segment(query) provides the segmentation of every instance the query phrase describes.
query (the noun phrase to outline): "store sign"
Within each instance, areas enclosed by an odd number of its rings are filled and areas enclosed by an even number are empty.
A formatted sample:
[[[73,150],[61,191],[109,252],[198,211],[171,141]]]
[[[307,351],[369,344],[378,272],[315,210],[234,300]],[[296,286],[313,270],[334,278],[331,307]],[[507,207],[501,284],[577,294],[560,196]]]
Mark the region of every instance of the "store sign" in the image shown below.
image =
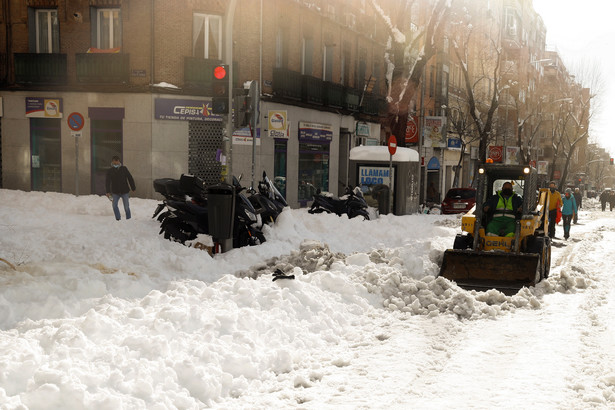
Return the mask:
[[[299,140],[322,141],[329,142],[333,140],[333,136],[332,125],[324,124],[299,121]]]
[[[456,150],[460,150],[462,145],[462,142],[460,138],[448,138],[447,148],[449,149]]]
[[[408,116],[408,119],[406,127],[405,140],[406,143],[419,143],[419,135],[418,116]]]
[[[268,110],[268,136],[271,138],[288,138],[289,136],[288,128],[289,128],[287,112],[286,110]]]
[[[503,147],[501,146],[489,146],[488,153],[488,158],[492,159],[494,163],[497,162],[502,162],[503,158]]]
[[[429,161],[427,165],[427,169],[430,170],[438,170],[440,169],[440,165],[439,161],[437,157],[433,156]]]
[[[157,98],[155,101],[155,118],[161,120],[197,121],[206,121],[217,122],[222,121],[222,116],[211,113],[211,100],[205,100],[171,99]]]
[[[249,126],[244,128],[238,129],[233,132],[233,136],[232,143],[236,145],[248,145],[253,146],[253,138],[250,131]],[[260,127],[255,130],[256,135],[256,139],[255,144],[259,147],[261,143],[260,134]]]
[[[62,98],[53,99],[36,97],[26,97],[26,117],[31,118],[63,118],[62,107]]]
[[[363,137],[370,137],[370,128],[368,124],[364,122],[357,122],[356,125],[356,136]]]

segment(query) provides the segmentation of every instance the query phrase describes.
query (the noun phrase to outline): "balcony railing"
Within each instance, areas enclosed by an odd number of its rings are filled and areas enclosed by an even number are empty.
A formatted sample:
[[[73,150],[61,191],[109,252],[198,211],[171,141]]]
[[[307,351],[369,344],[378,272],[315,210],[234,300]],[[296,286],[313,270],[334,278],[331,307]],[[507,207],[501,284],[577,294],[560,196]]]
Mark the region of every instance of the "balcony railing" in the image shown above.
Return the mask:
[[[67,54],[29,53],[14,53],[15,77],[15,81],[19,84],[65,84],[67,81]]]
[[[296,100],[302,100],[302,74],[283,68],[274,68],[273,73],[273,91],[276,96]]]
[[[370,93],[366,93],[363,98],[361,108],[361,112],[371,115],[378,115],[381,109],[384,105],[384,99],[380,98],[375,95]]]
[[[303,101],[311,104],[322,105],[324,102],[323,85],[323,81],[320,79],[312,76],[302,75],[302,89]]]
[[[344,108],[344,93],[345,89],[342,85],[330,82],[325,82],[324,90],[325,94],[325,105],[336,108]]]
[[[203,88],[210,91],[212,82],[212,72],[215,66],[221,63],[221,60],[197,58],[195,57],[184,57],[184,82],[186,87],[193,88]]]
[[[115,53],[75,53],[76,63],[76,69],[77,81],[81,83],[108,84],[124,84],[129,82],[130,73],[129,68],[129,54]]]
[[[344,108],[353,111],[358,111],[360,102],[361,92],[357,89],[346,87],[345,90]]]

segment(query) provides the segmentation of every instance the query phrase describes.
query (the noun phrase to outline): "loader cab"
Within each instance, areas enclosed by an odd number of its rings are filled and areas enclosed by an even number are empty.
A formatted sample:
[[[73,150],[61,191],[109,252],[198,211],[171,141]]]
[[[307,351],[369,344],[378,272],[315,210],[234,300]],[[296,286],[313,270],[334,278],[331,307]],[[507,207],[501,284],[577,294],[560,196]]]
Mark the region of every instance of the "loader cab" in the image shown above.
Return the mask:
[[[523,214],[526,214],[532,210],[528,208],[528,204],[532,204],[536,202],[537,176],[537,170],[533,167],[517,165],[486,164],[478,170],[482,178],[479,183],[483,183],[484,186],[482,198],[477,198],[477,203],[484,203],[490,197],[498,191],[502,189],[502,185],[506,182],[513,182],[513,191],[524,199]]]

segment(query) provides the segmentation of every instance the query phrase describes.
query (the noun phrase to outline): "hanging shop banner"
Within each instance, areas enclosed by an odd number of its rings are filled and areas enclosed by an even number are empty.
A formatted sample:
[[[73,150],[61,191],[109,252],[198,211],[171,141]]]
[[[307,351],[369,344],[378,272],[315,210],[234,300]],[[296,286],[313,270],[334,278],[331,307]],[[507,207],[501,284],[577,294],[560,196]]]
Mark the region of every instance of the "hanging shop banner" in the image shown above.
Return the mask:
[[[425,116],[425,125],[423,131],[424,145],[438,148],[442,148],[446,147],[446,142],[443,135],[446,117],[442,116]]]
[[[289,136],[288,127],[289,129],[287,111],[285,110],[268,110],[268,130],[267,130],[269,138],[288,138]]]
[[[408,116],[407,127],[406,125],[405,142],[408,143],[419,143],[419,135],[418,116]]]
[[[162,98],[157,98],[155,101],[155,118],[161,120],[197,121],[206,121],[217,122],[222,121],[222,115],[211,114],[211,100],[170,99]]]
[[[327,124],[314,123],[310,122],[299,121],[299,140],[322,141],[332,141],[333,135],[332,126]]]
[[[361,137],[371,137],[370,132],[370,128],[368,124],[364,122],[357,122],[356,125],[356,136]]]
[[[62,99],[60,98],[53,99],[36,97],[26,97],[25,101],[26,105],[26,117],[31,118],[63,118],[62,105]]]
[[[503,147],[501,146],[489,146],[488,153],[488,158],[490,158],[495,162],[502,162],[503,158]]]
[[[548,161],[537,161],[537,170],[538,174],[543,175],[547,175],[548,163]]]
[[[512,165],[516,165],[520,164],[520,147],[511,147],[507,146],[506,149],[506,155],[505,164]]]
[[[461,150],[462,142],[460,138],[448,138],[447,148],[453,150]]]
[[[233,137],[232,142],[236,145],[247,145],[252,146],[253,144],[252,137],[249,126],[244,128],[238,129],[233,132]],[[256,140],[255,145],[260,146],[261,145],[260,128],[255,129],[256,136]]]

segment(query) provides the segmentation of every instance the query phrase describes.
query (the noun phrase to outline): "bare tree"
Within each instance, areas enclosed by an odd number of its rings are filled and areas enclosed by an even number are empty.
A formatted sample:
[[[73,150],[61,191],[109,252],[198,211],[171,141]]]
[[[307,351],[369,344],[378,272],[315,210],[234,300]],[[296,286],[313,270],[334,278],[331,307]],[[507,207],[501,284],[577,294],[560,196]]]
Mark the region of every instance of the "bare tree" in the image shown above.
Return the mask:
[[[442,37],[442,31],[449,12],[449,0],[438,0],[434,2],[422,0],[391,2],[397,7],[391,11],[393,18],[389,17],[378,4],[378,0],[371,0],[371,5],[389,29],[390,34],[385,59],[389,67],[387,74],[389,81],[387,100],[388,104],[384,127],[394,135],[398,137],[398,146],[405,146],[404,136],[411,102],[416,95],[423,70],[427,62],[435,55],[437,43]],[[431,11],[422,16],[420,9]],[[421,25],[421,17],[424,17],[425,24]]]
[[[467,96],[468,112],[474,124],[474,130],[479,140],[479,150],[478,157],[479,163],[485,163],[487,156],[487,147],[494,138],[495,122],[501,91],[511,86],[506,83],[503,87],[500,83],[502,72],[501,68],[502,52],[499,46],[499,23],[494,19],[480,20],[480,13],[467,13],[464,6],[456,16],[456,27],[453,27],[453,47],[455,55],[460,64]]]
[[[454,99],[449,99],[448,122],[448,130],[450,134],[457,135],[461,141],[461,148],[458,161],[457,166],[454,170],[453,187],[458,187],[459,185],[461,171],[461,167],[463,163],[467,147],[480,138],[475,131],[475,124],[469,113],[468,104],[461,99],[456,98]]]

